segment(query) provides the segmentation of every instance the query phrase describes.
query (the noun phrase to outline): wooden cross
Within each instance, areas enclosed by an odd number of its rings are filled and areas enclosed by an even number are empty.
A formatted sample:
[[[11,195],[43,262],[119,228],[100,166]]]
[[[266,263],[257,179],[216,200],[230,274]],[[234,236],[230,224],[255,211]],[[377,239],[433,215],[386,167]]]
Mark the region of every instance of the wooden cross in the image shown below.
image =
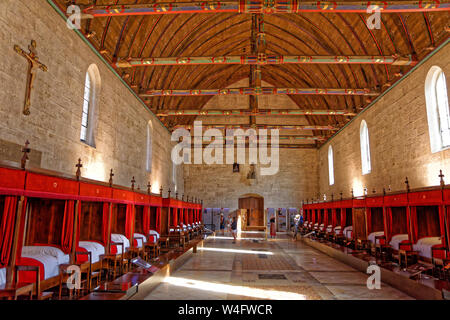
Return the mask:
[[[351,197],[353,200],[354,196],[354,191],[352,187],[351,192]]]
[[[136,183],[135,177],[133,176],[131,181],[132,185],[131,187],[133,191],[135,187],[135,181]]]
[[[176,192],[176,199],[178,199],[178,192]]]
[[[14,50],[23,57],[27,59],[29,65],[27,75],[27,83],[26,90],[24,107],[23,112],[24,115],[30,115],[31,97],[31,92],[33,88],[33,83],[35,79],[36,74],[35,73],[35,69],[38,68],[45,72],[49,71],[47,67],[39,61],[39,57],[37,56],[36,47],[36,41],[32,40],[30,45],[28,46],[29,52],[26,52],[17,45],[14,46]]]
[[[182,201],[184,201],[184,194],[182,194]]]
[[[405,183],[406,185],[406,189],[408,193],[410,190],[409,182],[407,177],[406,178]]]
[[[169,186],[168,195],[169,200],[170,198],[171,190]]]
[[[29,158],[28,157],[28,153],[32,152],[30,151],[32,150],[28,147],[30,143],[28,140],[25,142],[25,146],[22,148],[23,156],[21,160],[21,169],[23,169],[23,171],[26,167],[26,163]]]
[[[110,169],[110,175],[109,184],[111,188],[113,184],[113,178],[114,176],[113,169]]]
[[[383,186],[383,195],[386,195],[386,190]]]
[[[81,163],[81,159],[82,158],[78,159],[78,165],[77,163],[75,167],[77,167],[76,176],[77,181],[79,181],[81,176],[81,169],[83,166]]]
[[[440,183],[441,187],[444,187],[445,185],[444,178],[443,180],[444,176],[442,172],[442,170],[440,170],[440,174],[439,175],[440,179]]]
[[[151,186],[150,182],[148,182],[147,187],[147,192],[150,196],[151,192]]]
[[[161,185],[160,190],[160,194],[162,197],[163,192],[163,188]]]
[[[331,197],[331,201],[335,200],[334,199],[334,194],[332,192]]]
[[[340,200],[344,199],[343,198],[343,193],[341,190],[340,195]]]

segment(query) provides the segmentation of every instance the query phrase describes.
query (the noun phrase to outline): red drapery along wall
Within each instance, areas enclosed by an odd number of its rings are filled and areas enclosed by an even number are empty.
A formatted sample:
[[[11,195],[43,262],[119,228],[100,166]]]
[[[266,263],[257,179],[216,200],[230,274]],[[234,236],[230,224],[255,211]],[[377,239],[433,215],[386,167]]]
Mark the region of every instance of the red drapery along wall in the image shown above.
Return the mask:
[[[183,220],[185,225],[187,226],[188,223],[189,209],[186,208],[185,211],[184,215],[184,219]]]
[[[341,210],[341,221],[340,221],[342,229],[344,229],[344,228],[346,225],[346,209],[344,208],[339,209]]]
[[[6,196],[5,201],[4,210],[2,218],[0,222],[0,268],[7,267],[11,256],[11,254],[14,236],[14,231],[15,219],[17,208],[18,199],[14,196]]]
[[[332,219],[331,224],[333,228],[337,225],[337,216],[336,209],[332,209]]]
[[[130,241],[131,242],[132,237],[134,233],[134,217],[135,213],[134,206],[133,204],[127,204],[126,209],[126,218],[125,231],[125,235]]]
[[[372,213],[372,208],[368,207],[367,209],[366,207],[366,219],[367,231],[367,235],[371,234],[372,232],[372,223],[371,225],[372,217],[371,219]]]
[[[73,234],[75,210],[75,201],[71,200],[66,200],[63,221],[61,240],[61,248],[63,252],[67,254],[71,252],[73,239],[74,234]]]
[[[409,213],[407,216],[407,222],[409,233],[410,240],[413,244],[417,243],[418,239],[418,233],[417,208],[414,206],[410,207],[409,208]]]
[[[143,212],[143,229],[144,235],[148,235],[150,230],[150,208],[149,206],[145,206]]]

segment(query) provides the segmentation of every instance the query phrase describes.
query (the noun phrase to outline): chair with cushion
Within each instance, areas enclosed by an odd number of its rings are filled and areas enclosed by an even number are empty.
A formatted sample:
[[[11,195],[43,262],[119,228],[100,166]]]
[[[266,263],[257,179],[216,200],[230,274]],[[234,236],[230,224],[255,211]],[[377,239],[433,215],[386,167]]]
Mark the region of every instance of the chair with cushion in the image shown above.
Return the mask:
[[[40,267],[38,266],[16,266],[15,269],[15,282],[16,286],[20,286],[19,272],[34,272],[36,277],[35,284],[34,291],[37,300],[48,300],[53,298],[53,292],[43,292],[41,291],[40,282]]]

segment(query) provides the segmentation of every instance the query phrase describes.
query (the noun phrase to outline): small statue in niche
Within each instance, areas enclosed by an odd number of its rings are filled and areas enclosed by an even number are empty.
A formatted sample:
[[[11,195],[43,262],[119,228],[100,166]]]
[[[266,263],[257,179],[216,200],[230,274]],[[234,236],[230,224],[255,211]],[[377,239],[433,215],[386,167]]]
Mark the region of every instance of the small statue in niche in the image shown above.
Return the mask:
[[[233,166],[233,173],[239,173],[240,171],[239,165],[238,163],[234,163]]]
[[[251,163],[253,164],[250,164],[250,170],[247,176],[247,179],[256,179],[256,175],[255,164]]]

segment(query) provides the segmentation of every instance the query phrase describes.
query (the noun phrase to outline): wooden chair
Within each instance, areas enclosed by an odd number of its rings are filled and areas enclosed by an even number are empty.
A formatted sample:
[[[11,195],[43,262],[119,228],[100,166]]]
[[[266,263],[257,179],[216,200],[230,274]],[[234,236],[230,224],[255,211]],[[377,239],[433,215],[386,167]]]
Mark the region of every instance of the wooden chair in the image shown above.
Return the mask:
[[[36,295],[36,299],[39,300],[49,300],[53,298],[53,292],[43,292],[41,291],[40,282],[40,267],[38,266],[16,266],[15,269],[15,284],[16,286],[20,286],[19,276],[19,272],[21,271],[28,272],[34,272],[36,276],[34,286],[34,290],[33,290]],[[14,298],[17,299],[17,297]]]
[[[409,242],[399,243],[398,259],[398,263],[401,268],[402,264],[402,257],[404,257],[405,263],[405,268],[409,267],[408,266],[408,259],[411,258],[412,262],[417,263],[418,259],[418,252],[413,250],[412,249],[412,243]]]
[[[91,293],[93,280],[95,280],[96,286],[98,286],[101,282],[101,271],[93,271],[92,268],[92,254],[89,250],[85,252],[77,252],[75,253],[76,257],[76,261],[78,261],[78,256],[87,255],[88,257],[89,268],[88,275],[88,284],[87,288],[89,293]]]
[[[450,262],[447,251],[445,247],[431,247],[432,253],[433,275],[434,276],[442,280],[447,280],[448,270],[446,267]]]

